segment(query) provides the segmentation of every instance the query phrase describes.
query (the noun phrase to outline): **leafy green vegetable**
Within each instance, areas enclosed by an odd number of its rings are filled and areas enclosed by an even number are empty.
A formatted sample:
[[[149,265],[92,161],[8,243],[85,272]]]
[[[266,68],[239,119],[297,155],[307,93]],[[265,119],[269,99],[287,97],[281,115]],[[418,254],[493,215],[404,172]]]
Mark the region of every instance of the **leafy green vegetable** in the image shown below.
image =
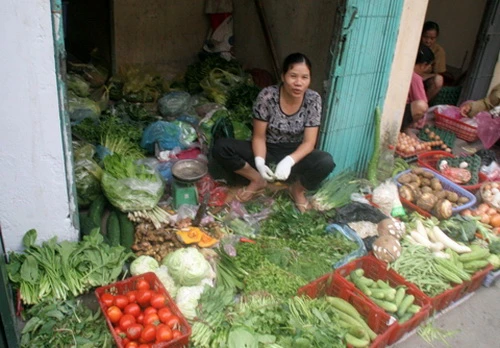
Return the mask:
[[[439,227],[449,236],[454,240],[467,243],[475,239],[475,234],[477,227],[476,220],[472,218],[466,216],[462,216],[457,214],[446,220],[439,221]]]
[[[73,141],[75,181],[78,199],[78,205],[81,207],[86,207],[93,201],[102,194],[101,185],[100,181],[102,174],[102,168],[93,159],[95,152],[93,145]]]
[[[106,322],[100,311],[94,313],[79,300],[69,300],[55,303],[43,302],[34,306],[27,310],[27,315],[29,319],[22,330],[21,335],[21,347],[37,348],[54,347],[83,347],[87,348],[100,347],[104,348],[113,346],[113,339],[107,327]]]
[[[15,286],[19,288],[22,301],[26,304],[37,304],[44,300],[64,300],[68,298],[77,296],[87,291],[92,287],[104,285],[116,281],[121,272],[124,264],[134,254],[125,252],[124,248],[120,246],[112,247],[103,242],[103,236],[99,233],[99,229],[95,229],[88,235],[84,236],[82,241],[78,242],[63,241],[58,244],[56,237],[44,242],[40,246],[35,244],[36,238],[36,230],[29,230],[22,239],[25,247],[24,253],[10,253],[10,262],[6,265],[9,278]]]

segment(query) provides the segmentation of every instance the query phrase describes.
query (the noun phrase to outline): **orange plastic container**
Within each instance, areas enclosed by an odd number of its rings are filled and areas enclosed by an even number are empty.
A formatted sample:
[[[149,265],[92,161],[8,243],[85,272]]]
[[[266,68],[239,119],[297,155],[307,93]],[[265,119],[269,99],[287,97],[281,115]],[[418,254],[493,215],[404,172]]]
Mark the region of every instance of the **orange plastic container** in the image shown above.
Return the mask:
[[[327,296],[333,296],[341,298],[352,304],[356,309],[366,320],[370,328],[378,335],[375,340],[370,343],[370,348],[382,348],[387,346],[391,335],[392,326],[388,325],[393,321],[389,315],[380,308],[356,293],[352,290],[352,286],[344,279],[339,275],[334,272],[327,274],[298,289],[298,295],[306,295],[312,298]]]
[[[417,157],[417,162],[419,166],[427,168],[433,170],[433,171],[442,175],[436,168],[437,164],[440,159],[444,157],[449,158],[455,157],[453,155],[445,151],[429,151],[419,154]],[[461,187],[471,192],[476,192],[481,186],[483,182],[488,181],[487,176],[480,171],[479,170],[478,177],[478,183],[474,185],[458,185]]]
[[[106,293],[110,293],[114,295],[121,294],[125,294],[136,289],[137,280],[147,280],[151,289],[164,295],[167,299],[167,305],[170,309],[180,320],[180,329],[182,336],[167,342],[158,343],[153,345],[154,348],[179,348],[187,346],[189,343],[189,337],[191,334],[191,328],[187,321],[180,311],[175,303],[154,272],[150,272],[137,276],[131,277],[121,281],[97,288],[95,291],[96,296],[109,328],[114,338],[118,348],[123,348],[124,346],[121,338],[116,333],[113,326],[106,313],[106,306],[101,299],[102,295]]]
[[[478,138],[477,132],[477,128],[460,121],[444,115],[434,110],[435,118],[435,125],[439,128],[445,129],[454,132],[458,138],[462,139],[468,142],[475,142]]]
[[[416,297],[414,303],[421,306],[421,310],[407,321],[403,323],[395,322],[390,331],[388,345],[395,343],[407,333],[413,330],[429,317],[431,308],[429,299],[418,287],[413,284],[408,282],[400,275],[393,270],[387,269],[387,265],[372,255],[366,255],[347,264],[335,270],[335,273],[341,276],[347,285],[356,295],[364,298],[371,303],[376,306],[367,296],[352,283],[345,279],[352,271],[360,268],[364,270],[364,276],[376,280],[380,279],[388,282],[390,286],[395,287],[402,285],[406,287],[406,292]]]

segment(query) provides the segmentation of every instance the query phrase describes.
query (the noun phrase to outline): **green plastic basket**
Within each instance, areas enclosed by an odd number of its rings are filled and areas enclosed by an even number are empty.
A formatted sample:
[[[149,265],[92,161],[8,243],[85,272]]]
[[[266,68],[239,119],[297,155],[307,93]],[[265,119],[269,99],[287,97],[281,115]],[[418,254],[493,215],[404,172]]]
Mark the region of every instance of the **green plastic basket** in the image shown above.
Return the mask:
[[[437,105],[452,105],[457,106],[462,87],[463,86],[443,86],[435,98],[432,99],[429,104],[430,106]]]

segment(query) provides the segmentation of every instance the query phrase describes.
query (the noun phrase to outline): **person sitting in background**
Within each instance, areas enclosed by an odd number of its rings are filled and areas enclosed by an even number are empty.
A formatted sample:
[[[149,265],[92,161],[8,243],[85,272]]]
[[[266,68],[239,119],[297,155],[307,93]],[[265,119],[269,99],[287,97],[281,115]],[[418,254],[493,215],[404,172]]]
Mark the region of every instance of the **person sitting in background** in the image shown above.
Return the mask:
[[[492,112],[490,111],[500,105],[500,84],[496,84],[491,91],[487,97],[480,100],[474,101],[470,101],[466,102],[461,105],[460,110],[462,116],[471,118],[475,116],[481,111],[485,111]],[[492,116],[498,117],[496,114]]]
[[[444,49],[436,42],[439,35],[439,25],[431,20],[424,23],[421,39],[421,43],[431,49],[434,55],[434,60],[426,72],[422,75],[424,82],[425,90],[429,101],[433,99],[439,92],[443,86],[444,82],[443,74],[446,74],[446,57]]]
[[[401,127],[401,131],[406,132],[412,125],[423,126],[422,121],[424,120],[424,116],[428,108],[428,101],[424,86],[423,77],[422,77],[429,68],[434,59],[434,55],[431,49],[427,46],[421,44],[418,50],[414,70],[412,75],[410,87]]]

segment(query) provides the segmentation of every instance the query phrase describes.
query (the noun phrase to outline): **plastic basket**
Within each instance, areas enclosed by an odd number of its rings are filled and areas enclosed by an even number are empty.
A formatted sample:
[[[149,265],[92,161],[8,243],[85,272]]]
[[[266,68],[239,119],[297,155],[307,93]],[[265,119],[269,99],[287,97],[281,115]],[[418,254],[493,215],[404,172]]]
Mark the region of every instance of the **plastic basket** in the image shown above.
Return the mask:
[[[463,122],[444,115],[434,110],[435,116],[435,125],[439,128],[445,129],[454,132],[458,138],[462,139],[468,142],[475,142],[478,138],[477,131],[477,127],[475,127]]]
[[[376,280],[380,279],[388,282],[390,286],[395,287],[403,285],[406,286],[406,292],[416,297],[414,303],[421,306],[421,310],[406,322],[400,323],[396,321],[390,331],[388,344],[392,344],[396,342],[407,333],[414,329],[429,317],[431,308],[429,298],[417,287],[413,284],[408,282],[400,275],[393,270],[387,268],[387,264],[379,260],[372,255],[367,255],[337,269],[335,273],[343,277],[344,282],[348,284],[352,291],[357,295],[364,298],[371,303],[375,305],[362,291],[357,288],[350,282],[345,279],[352,271],[360,268],[364,270],[364,276]]]
[[[442,293],[432,297],[425,295],[429,300],[431,305],[431,313],[438,312],[446,308],[453,302],[461,298],[464,292],[463,287],[465,286],[462,284],[458,284],[452,288],[447,290]]]
[[[370,348],[382,348],[387,346],[390,336],[392,328],[389,324],[393,321],[389,315],[381,309],[370,302],[361,296],[352,291],[352,286],[345,281],[340,275],[332,272],[317,279],[298,289],[298,295],[306,295],[312,298],[316,298],[324,296],[333,296],[341,298],[353,305],[356,309],[366,320],[369,326],[378,336],[370,343]]]
[[[191,333],[191,328],[173,300],[155,273],[150,272],[137,276],[131,277],[127,279],[104,286],[100,287],[94,291],[101,309],[105,317],[106,321],[116,343],[117,347],[122,348],[124,347],[122,340],[116,333],[113,326],[106,312],[106,305],[101,301],[101,296],[106,293],[110,293],[114,295],[121,294],[125,294],[136,289],[136,285],[138,281],[144,279],[149,283],[151,289],[164,295],[167,299],[167,305],[170,309],[180,320],[180,325],[179,329],[182,334],[180,337],[167,342],[163,342],[154,344],[154,348],[163,348],[167,347],[172,348],[176,348],[187,347]]]
[[[461,92],[462,86],[444,86],[434,98],[429,103],[431,106],[436,105],[457,105],[459,98]]]
[[[481,285],[490,272],[491,271],[493,270],[493,266],[490,264],[483,269],[477,272],[472,276],[470,281],[468,281],[464,282],[464,286],[463,293],[465,294],[473,292],[480,288]]]
[[[475,195],[444,177],[436,172],[431,170],[427,168],[422,168],[425,170],[433,173],[435,177],[439,179],[443,189],[451,191],[456,193],[460,196],[466,197],[470,200],[466,203],[452,208],[452,212],[456,214],[475,205],[477,200]],[[420,214],[426,217],[432,217],[431,213],[428,212],[420,208],[415,204],[407,200],[400,196],[401,203],[406,207],[411,210],[416,211]],[[394,178],[396,181],[398,188],[402,185],[398,182],[398,178],[402,175],[410,172],[411,168],[396,175]]]
[[[437,173],[439,173],[437,169],[437,164],[440,159],[444,157],[451,158],[455,157],[453,155],[445,151],[429,151],[418,155],[418,159],[417,161],[419,166],[427,168]],[[487,181],[487,176],[480,171],[479,170],[478,177],[478,183],[473,185],[457,185],[468,191],[475,193],[481,186],[483,182]]]

